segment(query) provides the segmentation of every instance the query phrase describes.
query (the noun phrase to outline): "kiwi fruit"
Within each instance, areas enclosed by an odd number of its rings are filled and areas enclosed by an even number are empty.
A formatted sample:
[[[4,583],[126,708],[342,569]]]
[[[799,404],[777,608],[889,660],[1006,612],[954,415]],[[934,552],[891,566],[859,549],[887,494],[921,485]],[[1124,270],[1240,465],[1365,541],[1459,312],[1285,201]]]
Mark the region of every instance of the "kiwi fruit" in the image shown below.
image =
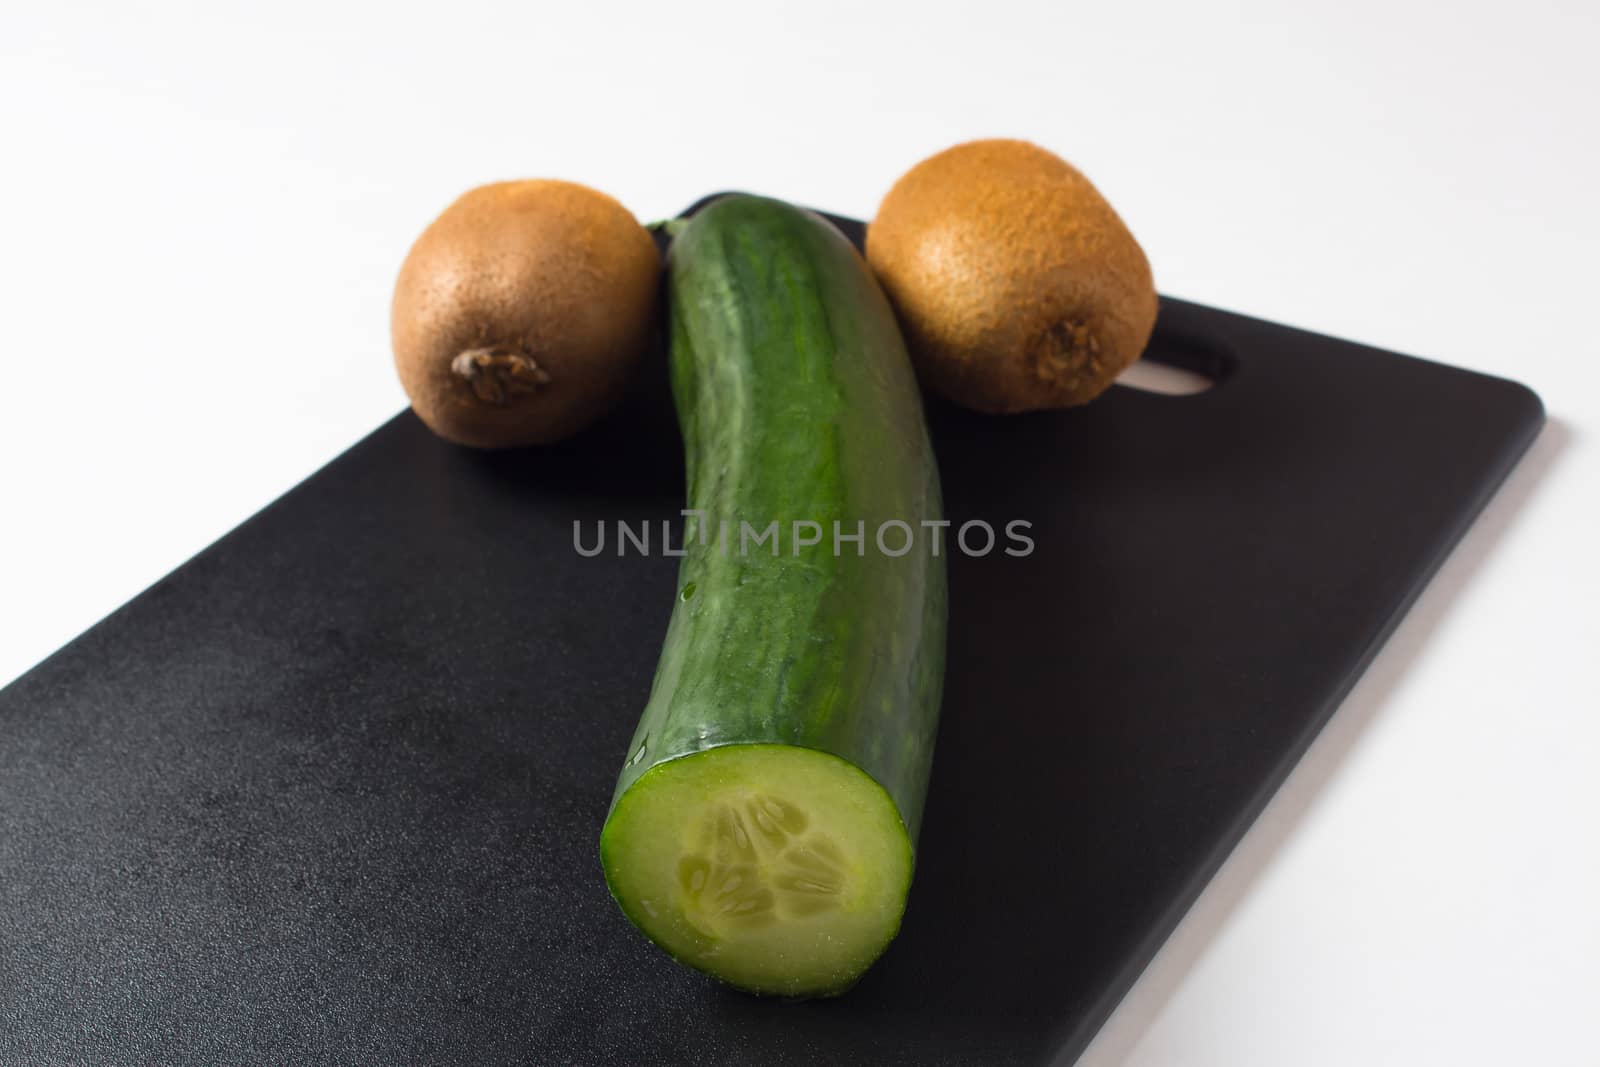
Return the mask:
[[[468,191],[447,208],[418,238],[401,267],[390,312],[395,368],[415,412],[437,435],[459,444],[490,449],[555,442],[578,431],[616,404],[649,344],[659,285],[659,256],[650,235],[619,202],[580,184],[555,180],[522,180],[489,184]]]
[[[983,412],[1003,413],[1076,406],[1094,399],[1141,354],[1153,328],[1159,304],[1149,264],[1141,248],[1111,206],[1078,170],[1043,148],[1018,139],[968,141],[919,162],[892,187],[867,231],[866,257],[894,305],[922,381],[954,402]]]

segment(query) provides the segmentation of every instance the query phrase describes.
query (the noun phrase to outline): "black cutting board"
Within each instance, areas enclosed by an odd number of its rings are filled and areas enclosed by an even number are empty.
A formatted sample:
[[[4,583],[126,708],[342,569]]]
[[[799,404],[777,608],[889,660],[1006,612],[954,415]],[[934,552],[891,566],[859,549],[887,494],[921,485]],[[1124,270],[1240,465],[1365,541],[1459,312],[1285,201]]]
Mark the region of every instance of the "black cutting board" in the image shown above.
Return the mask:
[[[1213,391],[1180,399],[1119,388],[1080,411],[991,419],[929,403],[950,518],[1033,522],[1034,555],[952,558],[949,662],[943,719],[915,884],[901,938],[855,990],[839,1000],[796,1004],[749,998],[672,964],[629,927],[606,893],[596,855],[597,832],[650,681],[675,589],[675,558],[575,554],[573,523],[677,519],[683,492],[680,452],[659,359],[626,408],[577,440],[543,451],[487,455],[442,444],[404,413],[0,694],[0,1063],[884,1064],[1024,1064],[1077,1055],[1232,847],[1542,424],[1539,399],[1512,383],[1168,299],[1149,356],[1220,377]]]

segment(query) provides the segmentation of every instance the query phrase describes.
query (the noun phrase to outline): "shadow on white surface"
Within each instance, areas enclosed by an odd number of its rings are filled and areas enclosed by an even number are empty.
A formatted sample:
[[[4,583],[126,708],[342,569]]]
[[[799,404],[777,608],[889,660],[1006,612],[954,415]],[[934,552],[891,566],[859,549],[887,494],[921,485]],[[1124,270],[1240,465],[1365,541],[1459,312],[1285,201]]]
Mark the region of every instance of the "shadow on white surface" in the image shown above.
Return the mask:
[[[1360,737],[1381,712],[1458,597],[1471,582],[1545,480],[1573,437],[1566,424],[1550,417],[1527,452],[1435,574],[1323,730],[1076,1063],[1076,1067],[1116,1067],[1127,1060],[1231,916],[1338,771]]]

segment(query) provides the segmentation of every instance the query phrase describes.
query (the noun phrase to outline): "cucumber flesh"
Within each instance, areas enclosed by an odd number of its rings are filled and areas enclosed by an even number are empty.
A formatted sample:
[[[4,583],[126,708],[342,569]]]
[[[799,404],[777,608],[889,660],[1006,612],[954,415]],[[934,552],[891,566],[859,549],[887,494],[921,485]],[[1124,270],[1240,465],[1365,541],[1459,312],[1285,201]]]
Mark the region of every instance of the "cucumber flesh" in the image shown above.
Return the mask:
[[[892,798],[871,777],[841,758],[818,750],[775,744],[734,744],[708,749],[651,767],[620,799],[602,834],[601,853],[616,896],[631,920],[676,959],[753,992],[789,996],[837,994],[850,986],[882,952],[897,931],[912,872],[912,848]]]

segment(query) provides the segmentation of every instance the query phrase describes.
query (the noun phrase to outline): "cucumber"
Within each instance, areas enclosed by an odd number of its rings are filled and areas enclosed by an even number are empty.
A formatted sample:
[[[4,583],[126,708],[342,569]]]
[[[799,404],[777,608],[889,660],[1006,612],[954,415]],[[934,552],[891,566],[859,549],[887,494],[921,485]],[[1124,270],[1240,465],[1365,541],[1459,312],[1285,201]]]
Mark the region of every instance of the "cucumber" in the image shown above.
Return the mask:
[[[601,837],[601,856],[610,890],[629,919],[676,959],[751,992],[795,997],[832,995],[848,989],[891,943],[904,911],[935,742],[944,666],[947,584],[936,522],[942,519],[940,485],[917,386],[892,310],[863,260],[837,230],[816,215],[770,199],[730,195],[679,224],[668,255],[672,383],[687,459],[688,509],[704,514],[687,525],[679,586],[652,690],[629,750]]]

